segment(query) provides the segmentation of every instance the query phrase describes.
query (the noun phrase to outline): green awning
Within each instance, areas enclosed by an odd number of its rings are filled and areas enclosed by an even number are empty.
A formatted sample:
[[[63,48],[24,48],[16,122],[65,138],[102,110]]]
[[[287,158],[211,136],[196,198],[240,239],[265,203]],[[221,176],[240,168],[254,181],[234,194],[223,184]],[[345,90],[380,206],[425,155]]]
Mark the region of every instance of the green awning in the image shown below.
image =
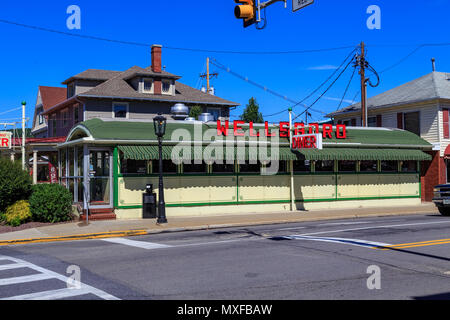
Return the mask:
[[[408,149],[378,149],[356,148],[326,148],[322,150],[312,149],[305,149],[298,152],[298,157],[307,160],[392,160],[396,161],[409,160],[426,161],[432,159],[432,156],[420,150]]]
[[[322,150],[312,149],[305,149],[298,151],[292,151],[287,147],[282,147],[273,150],[269,147],[265,150],[259,150],[255,148],[224,147],[217,149],[205,146],[192,147],[170,146],[163,146],[162,151],[162,158],[165,160],[202,159],[207,155],[214,159],[259,160],[319,160],[411,160],[424,161],[433,159],[430,155],[420,150],[410,149],[384,149],[350,148],[326,148]],[[118,148],[123,154],[124,159],[143,160],[150,160],[159,159],[159,155],[158,146],[154,145],[148,146],[119,146]]]

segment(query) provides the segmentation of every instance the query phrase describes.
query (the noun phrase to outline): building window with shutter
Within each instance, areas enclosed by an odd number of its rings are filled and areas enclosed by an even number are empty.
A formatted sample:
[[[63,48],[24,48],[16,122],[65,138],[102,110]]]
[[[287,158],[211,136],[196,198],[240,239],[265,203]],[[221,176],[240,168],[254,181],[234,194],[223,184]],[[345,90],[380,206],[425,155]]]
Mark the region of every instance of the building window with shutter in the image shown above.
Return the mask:
[[[403,118],[404,130],[414,133],[419,136],[420,136],[420,114],[417,110],[417,112],[403,113]]]
[[[377,117],[368,117],[368,127],[377,127]]]

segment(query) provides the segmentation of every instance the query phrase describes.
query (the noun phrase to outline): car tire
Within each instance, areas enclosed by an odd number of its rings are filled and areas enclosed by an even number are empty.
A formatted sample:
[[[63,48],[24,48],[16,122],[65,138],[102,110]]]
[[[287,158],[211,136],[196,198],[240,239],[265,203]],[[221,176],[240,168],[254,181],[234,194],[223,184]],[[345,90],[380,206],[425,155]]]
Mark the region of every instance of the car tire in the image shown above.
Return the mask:
[[[450,207],[438,207],[439,212],[444,216],[450,216]]]

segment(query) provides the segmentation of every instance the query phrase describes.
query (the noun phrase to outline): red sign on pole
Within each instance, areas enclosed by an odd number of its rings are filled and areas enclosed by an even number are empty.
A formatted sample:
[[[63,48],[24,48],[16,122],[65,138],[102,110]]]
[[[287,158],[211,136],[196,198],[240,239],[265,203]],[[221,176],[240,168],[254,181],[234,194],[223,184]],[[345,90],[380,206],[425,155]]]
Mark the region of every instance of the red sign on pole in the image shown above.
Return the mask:
[[[10,149],[12,148],[11,141],[11,136],[12,136],[11,132],[0,132],[0,149]]]
[[[305,135],[301,135],[293,136],[292,138],[292,142],[291,149],[297,150],[298,149],[319,149],[319,150],[323,149],[323,138],[321,134],[307,134]]]
[[[50,183],[54,184],[57,183],[58,183],[58,176],[57,171],[54,165],[50,162],[48,163],[49,173]]]

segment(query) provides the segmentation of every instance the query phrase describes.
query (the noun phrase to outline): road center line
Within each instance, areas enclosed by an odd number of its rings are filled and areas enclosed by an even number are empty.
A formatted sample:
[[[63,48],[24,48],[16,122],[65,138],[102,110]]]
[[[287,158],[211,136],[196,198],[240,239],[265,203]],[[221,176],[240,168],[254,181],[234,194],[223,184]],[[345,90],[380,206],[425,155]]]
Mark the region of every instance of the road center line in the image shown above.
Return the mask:
[[[291,240],[306,240],[315,241],[328,242],[358,246],[365,247],[372,247],[370,248],[379,247],[383,247],[390,246],[390,244],[379,242],[370,241],[358,239],[343,238],[329,237],[322,237],[302,236],[285,236],[287,237],[283,237],[283,238]]]
[[[337,233],[351,231],[365,230],[372,229],[382,228],[399,227],[409,226],[424,225],[439,224],[450,223],[450,219],[446,221],[425,222],[423,223],[413,223],[405,224],[387,225],[375,226],[356,228],[343,229],[335,230],[323,231],[319,232],[302,234],[295,236],[302,236],[317,235],[322,234]]]

